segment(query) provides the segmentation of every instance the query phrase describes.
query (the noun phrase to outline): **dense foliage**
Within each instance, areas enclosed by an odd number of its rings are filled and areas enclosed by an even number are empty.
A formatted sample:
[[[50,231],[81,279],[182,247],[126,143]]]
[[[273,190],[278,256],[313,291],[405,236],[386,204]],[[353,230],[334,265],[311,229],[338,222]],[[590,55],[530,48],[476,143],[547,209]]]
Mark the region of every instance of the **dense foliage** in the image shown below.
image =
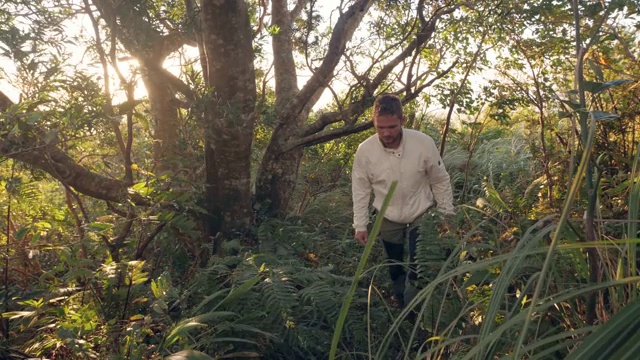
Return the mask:
[[[0,81],[0,223],[1,281],[0,359],[221,359],[230,358],[309,359],[338,358],[546,359],[633,358],[640,345],[636,329],[640,326],[638,227],[640,204],[639,166],[640,50],[638,4],[634,1],[540,1],[535,4],[506,1],[348,1],[332,14],[328,1],[299,1],[289,10],[286,1],[245,1],[251,26],[256,80],[248,154],[252,196],[252,215],[235,220],[222,210],[238,205],[211,189],[211,170],[235,165],[207,153],[214,138],[233,137],[234,108],[210,102],[214,93],[202,44],[201,18],[211,1],[130,1],[114,15],[113,1],[3,1],[0,9]],[[350,162],[358,144],[371,134],[368,111],[373,96],[385,90],[404,97],[408,125],[436,138],[451,176],[457,213],[447,229],[435,213],[425,218],[416,260],[421,290],[405,310],[395,308],[381,246],[374,243],[369,254],[351,238]],[[302,116],[286,113],[304,90],[291,83],[324,71],[338,30],[362,25],[343,40],[348,40],[322,87],[331,98],[318,106],[319,93],[311,94]],[[211,233],[211,208],[226,215],[214,221],[244,224],[244,228]],[[273,41],[292,58],[275,60],[268,48]],[[358,22],[346,14],[359,6],[367,10]],[[7,92],[9,84],[20,91],[19,98]],[[151,65],[159,55],[166,68]],[[320,132],[308,132],[323,123]]]

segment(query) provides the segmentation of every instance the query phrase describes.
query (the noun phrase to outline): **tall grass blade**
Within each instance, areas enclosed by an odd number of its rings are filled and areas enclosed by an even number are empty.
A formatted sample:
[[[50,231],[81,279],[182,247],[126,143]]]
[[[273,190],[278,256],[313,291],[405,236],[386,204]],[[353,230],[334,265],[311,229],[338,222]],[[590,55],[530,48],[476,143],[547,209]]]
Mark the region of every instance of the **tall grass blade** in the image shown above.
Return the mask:
[[[627,305],[612,318],[601,326],[584,340],[581,346],[567,357],[567,360],[616,359],[637,359],[639,354],[638,349],[638,344],[640,344],[640,317],[640,300],[636,300]]]
[[[593,292],[612,287],[627,286],[625,285],[636,283],[640,281],[640,277],[630,277],[620,280],[615,280],[594,284],[577,289],[571,289],[563,292],[552,294],[543,299],[540,299],[529,307],[536,313],[541,313],[553,306],[585,295]],[[506,341],[504,334],[521,324],[530,317],[528,311],[522,311],[504,322],[493,331],[490,336],[478,339],[478,344],[469,350],[461,360],[468,360],[473,358],[478,355],[479,351],[500,337]],[[526,357],[521,354],[515,356],[515,352],[511,358],[519,360]],[[520,353],[524,352],[525,347],[522,347]],[[533,348],[525,348],[529,351]]]
[[[246,293],[254,286],[259,282],[263,275],[258,274],[245,282],[241,285],[231,291],[227,296],[216,305],[213,310],[215,310],[228,304],[234,301]]]
[[[586,327],[564,332],[538,340],[533,344],[528,346],[523,349],[525,353],[543,348],[545,350],[538,352],[531,356],[531,360],[538,359],[542,360],[547,359],[551,356],[548,355],[555,353],[557,351],[565,350],[581,340],[581,336],[592,331],[597,327],[594,326],[586,326]],[[569,339],[564,342],[558,342],[563,339]]]
[[[423,304],[417,318],[421,318],[425,310],[428,303],[431,299],[438,287],[451,280],[469,273],[496,266],[509,258],[511,254],[496,256],[492,258],[482,260],[478,262],[466,264],[456,267],[446,272],[442,272],[426,286],[418,292],[414,298],[399,315],[385,335],[381,342],[375,357],[375,359],[383,359],[387,358],[386,352],[390,344],[393,335],[397,332],[400,325],[412,310],[420,304]],[[448,265],[459,253],[459,248],[453,252],[448,261],[443,267],[443,270],[448,269]]]
[[[168,360],[214,360],[214,358],[204,353],[198,351],[192,350],[184,350],[177,353],[168,356],[163,359]]]
[[[638,239],[638,224],[640,209],[640,174],[638,173],[640,160],[640,143],[635,155],[631,173],[628,219],[629,219],[627,235],[627,239]],[[637,245],[629,244],[627,246],[627,275],[630,276],[635,275],[637,266]],[[631,299],[635,299],[637,296],[637,289],[630,292]]]
[[[553,225],[545,226],[541,231],[537,231],[550,217],[538,221],[537,224],[528,228],[525,234],[519,242],[511,257],[502,268],[500,274],[494,283],[492,293],[487,311],[483,320],[479,336],[482,339],[489,337],[496,325],[495,319],[500,311],[507,293],[510,285],[527,257],[530,256],[532,248],[539,244],[543,238],[553,230]],[[495,338],[487,349],[479,352],[475,359],[481,360],[494,357],[489,353],[493,344],[501,338]]]
[[[207,326],[205,322],[215,319],[226,317],[236,316],[237,314],[233,312],[224,312],[221,311],[217,312],[211,312],[193,317],[185,319],[176,324],[169,334],[159,346],[160,349],[167,348],[170,346],[181,337],[185,336],[190,331],[196,328]]]
[[[230,292],[231,289],[222,289],[208,296],[204,299],[194,308],[192,313],[197,314],[203,307],[216,298],[221,296],[226,293]]]
[[[551,241],[543,267],[540,274],[540,277],[531,300],[531,305],[528,310],[528,315],[525,319],[518,341],[514,350],[514,357],[518,359],[527,335],[527,331],[534,313],[533,310],[541,295],[543,286],[545,286],[546,279],[546,275],[549,271],[558,241],[564,227],[571,214],[573,202],[580,188],[580,184],[588,166],[593,148],[596,125],[593,116],[591,118],[587,139],[579,166],[575,175],[574,174],[572,185],[568,193],[559,222],[553,235]]]
[[[363,271],[376,239],[381,227],[383,217],[397,186],[397,181],[393,181],[380,209],[379,213],[377,214],[375,223],[370,234],[362,256],[351,285],[341,309],[333,336],[329,356],[329,360],[334,360],[336,355],[337,347],[350,305],[352,301],[360,277]]]

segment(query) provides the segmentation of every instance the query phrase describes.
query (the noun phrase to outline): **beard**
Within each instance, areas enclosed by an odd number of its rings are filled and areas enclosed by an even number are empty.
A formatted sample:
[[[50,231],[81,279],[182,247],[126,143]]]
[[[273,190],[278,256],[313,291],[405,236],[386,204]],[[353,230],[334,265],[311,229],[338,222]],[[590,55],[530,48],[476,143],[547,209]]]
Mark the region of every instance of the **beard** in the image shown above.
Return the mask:
[[[392,145],[397,145],[399,144],[401,139],[402,139],[402,132],[398,133],[398,134],[390,136],[384,136],[384,137],[379,135],[379,138],[382,143],[385,147],[388,147]]]

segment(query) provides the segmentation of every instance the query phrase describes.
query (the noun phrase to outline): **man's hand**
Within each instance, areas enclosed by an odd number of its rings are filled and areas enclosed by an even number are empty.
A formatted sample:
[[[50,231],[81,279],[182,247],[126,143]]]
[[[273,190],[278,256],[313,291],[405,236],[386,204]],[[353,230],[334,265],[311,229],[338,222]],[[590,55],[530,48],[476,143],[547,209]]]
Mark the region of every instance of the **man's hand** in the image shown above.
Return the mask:
[[[442,215],[440,223],[438,226],[438,229],[440,233],[447,233],[453,230],[454,228],[455,220],[453,215],[451,214],[445,214],[447,215]]]
[[[366,244],[368,240],[368,233],[365,229],[365,231],[356,231],[354,237],[361,245],[366,245]]]

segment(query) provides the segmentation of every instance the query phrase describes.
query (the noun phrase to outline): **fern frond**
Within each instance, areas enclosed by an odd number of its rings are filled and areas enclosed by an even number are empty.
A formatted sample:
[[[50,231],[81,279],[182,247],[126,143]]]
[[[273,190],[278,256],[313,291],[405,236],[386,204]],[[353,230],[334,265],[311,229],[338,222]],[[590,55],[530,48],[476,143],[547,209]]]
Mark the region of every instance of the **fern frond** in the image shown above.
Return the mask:
[[[502,198],[499,193],[491,182],[486,180],[482,183],[485,196],[486,204],[495,211],[500,212],[509,212],[510,210],[509,206],[505,202]]]

